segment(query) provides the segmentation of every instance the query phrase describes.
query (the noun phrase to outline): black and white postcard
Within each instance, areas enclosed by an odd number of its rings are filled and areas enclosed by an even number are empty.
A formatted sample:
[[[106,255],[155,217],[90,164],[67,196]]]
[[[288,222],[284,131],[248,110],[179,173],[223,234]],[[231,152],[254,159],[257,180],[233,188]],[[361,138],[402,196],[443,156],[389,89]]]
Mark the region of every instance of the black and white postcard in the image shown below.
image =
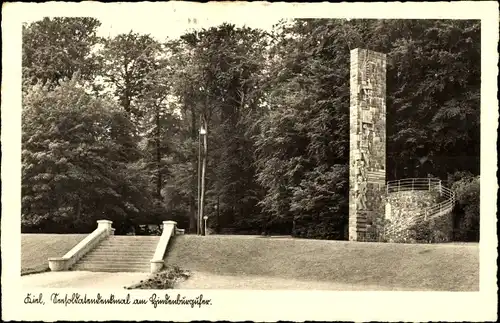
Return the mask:
[[[7,3],[3,5],[2,36],[2,311],[4,320],[267,321],[497,321],[496,265],[498,240],[496,230],[498,100],[497,95],[499,19],[497,2],[313,3],[219,2],[173,2],[114,3],[92,2]]]

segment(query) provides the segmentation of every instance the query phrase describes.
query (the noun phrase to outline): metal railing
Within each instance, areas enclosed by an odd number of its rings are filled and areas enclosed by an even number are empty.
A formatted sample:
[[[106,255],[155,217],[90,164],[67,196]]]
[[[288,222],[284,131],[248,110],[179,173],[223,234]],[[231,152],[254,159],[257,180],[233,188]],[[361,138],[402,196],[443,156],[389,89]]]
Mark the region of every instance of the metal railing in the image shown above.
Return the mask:
[[[451,212],[455,204],[455,195],[453,191],[442,185],[442,181],[440,179],[432,178],[407,178],[409,179],[404,179],[387,182],[386,189],[387,194],[400,192],[413,191],[433,191],[438,192],[441,197],[442,201],[431,206],[423,209],[419,212],[414,212],[412,216],[402,220],[397,227],[393,227],[388,233],[392,233],[406,229],[419,222],[434,219]]]

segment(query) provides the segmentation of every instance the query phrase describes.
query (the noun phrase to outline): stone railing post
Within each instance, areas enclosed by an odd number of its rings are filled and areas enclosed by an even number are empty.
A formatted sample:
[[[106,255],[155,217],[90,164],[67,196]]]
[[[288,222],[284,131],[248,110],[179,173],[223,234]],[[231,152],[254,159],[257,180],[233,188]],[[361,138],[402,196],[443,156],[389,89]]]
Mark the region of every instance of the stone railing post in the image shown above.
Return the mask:
[[[110,233],[115,230],[111,227],[112,225],[112,221],[108,220],[99,220],[97,221],[98,227],[97,229],[104,229],[110,232]]]
[[[175,235],[175,230],[178,222],[169,220],[170,221],[163,221],[163,226],[162,235],[165,234],[165,233],[170,230],[166,230],[166,229],[171,227],[172,229],[172,235]]]
[[[163,260],[170,238],[175,235],[176,228],[177,222],[173,221],[163,221],[163,227],[162,234],[156,248],[155,253],[153,257],[150,261],[151,265],[151,274],[159,271],[163,268],[164,260]]]

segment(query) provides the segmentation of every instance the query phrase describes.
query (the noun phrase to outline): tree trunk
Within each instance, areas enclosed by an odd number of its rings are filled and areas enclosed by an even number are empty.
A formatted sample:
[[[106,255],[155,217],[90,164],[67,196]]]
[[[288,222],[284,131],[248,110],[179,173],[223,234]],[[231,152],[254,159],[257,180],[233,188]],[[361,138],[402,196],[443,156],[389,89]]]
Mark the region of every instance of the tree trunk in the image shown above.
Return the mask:
[[[206,132],[205,133],[203,137],[203,158],[201,174],[201,184],[200,205],[200,213],[199,218],[200,224],[200,228],[203,228],[204,205],[205,191],[205,178],[207,159],[207,139],[208,131],[207,126],[205,121],[204,123],[204,128]],[[204,231],[202,230],[201,229],[200,233]]]
[[[197,213],[194,207],[194,203],[190,203],[189,210],[189,232],[192,233],[196,231],[197,224],[196,223],[197,216],[196,212]]]
[[[160,134],[161,134],[160,127],[160,116],[159,107],[156,107],[156,140],[156,151],[157,173],[157,183],[156,192],[158,200],[161,201],[162,178],[161,169],[161,150],[160,143],[161,145]]]
[[[201,228],[200,207],[200,203],[201,175],[201,134],[198,134],[198,161],[197,182],[197,195],[196,199],[197,205],[197,212],[198,212],[196,217],[197,219],[197,234],[201,234]]]
[[[198,227],[197,222],[197,217],[196,202],[198,198],[195,198],[196,190],[196,185],[198,177],[195,171],[197,162],[195,155],[194,154],[193,159],[192,166],[193,172],[192,181],[192,192],[191,196],[189,200],[189,224],[190,222],[189,232],[192,233],[196,232]],[[194,141],[197,135],[196,115],[194,107],[191,103],[190,105],[191,123],[191,137]]]

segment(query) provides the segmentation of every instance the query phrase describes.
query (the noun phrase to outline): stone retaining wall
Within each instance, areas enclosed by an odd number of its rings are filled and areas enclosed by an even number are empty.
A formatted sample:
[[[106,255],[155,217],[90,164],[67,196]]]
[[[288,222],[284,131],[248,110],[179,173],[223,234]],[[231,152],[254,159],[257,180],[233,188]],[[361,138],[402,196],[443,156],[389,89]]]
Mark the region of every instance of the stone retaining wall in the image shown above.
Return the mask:
[[[437,204],[441,201],[441,195],[436,191],[407,191],[391,193],[387,196],[386,215],[387,224],[385,230],[390,233],[385,235],[386,240],[394,242],[444,242],[450,240],[453,226],[451,214],[441,216],[437,219],[433,219],[426,221],[420,216],[425,209]],[[408,226],[408,219],[418,219],[410,226]]]

